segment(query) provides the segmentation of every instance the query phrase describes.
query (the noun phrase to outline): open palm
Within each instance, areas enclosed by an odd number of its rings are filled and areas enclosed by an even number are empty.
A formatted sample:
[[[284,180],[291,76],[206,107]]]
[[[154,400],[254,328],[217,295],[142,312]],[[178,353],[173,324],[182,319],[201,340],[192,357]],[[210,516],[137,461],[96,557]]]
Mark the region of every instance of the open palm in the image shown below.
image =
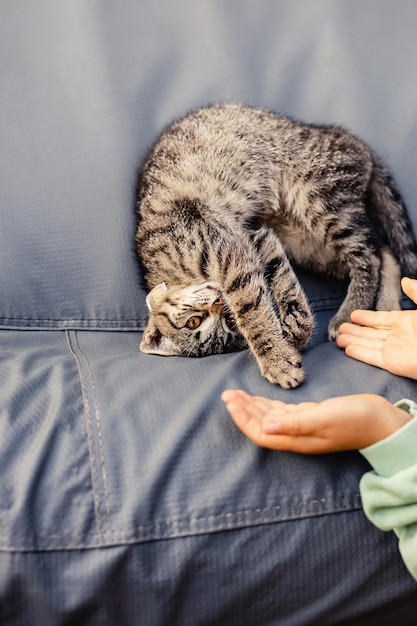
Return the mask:
[[[353,323],[345,323],[340,326],[337,341],[338,346],[345,349],[347,355],[360,361],[386,369],[392,373],[417,379],[417,311],[373,311],[357,310],[352,313],[351,318]],[[404,293],[417,305],[417,281],[405,277],[401,282]]]

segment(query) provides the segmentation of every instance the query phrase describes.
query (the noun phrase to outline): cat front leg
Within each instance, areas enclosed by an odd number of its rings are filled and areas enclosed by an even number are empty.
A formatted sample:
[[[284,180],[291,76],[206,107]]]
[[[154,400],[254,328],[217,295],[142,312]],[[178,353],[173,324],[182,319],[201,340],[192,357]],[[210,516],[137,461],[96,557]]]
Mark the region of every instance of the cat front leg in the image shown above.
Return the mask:
[[[314,325],[314,318],[307,299],[277,234],[267,226],[263,226],[252,235],[253,243],[261,258],[264,269],[264,275],[272,293],[280,315],[283,333],[295,347],[300,348],[306,345],[311,337]]]
[[[296,387],[305,379],[301,354],[288,337],[279,318],[276,313],[270,290],[265,279],[262,265],[251,242],[240,237],[228,242],[222,254],[219,280],[226,303],[233,315],[240,332],[245,338],[258,363],[262,375],[271,382],[287,389]]]

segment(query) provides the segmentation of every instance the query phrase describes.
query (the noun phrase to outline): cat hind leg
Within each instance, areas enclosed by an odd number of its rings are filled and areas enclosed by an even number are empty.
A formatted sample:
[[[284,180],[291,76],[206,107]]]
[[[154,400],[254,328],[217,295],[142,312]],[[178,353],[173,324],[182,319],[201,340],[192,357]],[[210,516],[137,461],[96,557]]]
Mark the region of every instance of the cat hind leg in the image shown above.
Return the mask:
[[[400,288],[401,273],[399,264],[389,247],[381,249],[381,264],[380,282],[376,305],[376,309],[386,311],[397,310],[401,310],[401,286]]]
[[[339,262],[342,267],[347,267],[350,280],[345,298],[336,314],[331,318],[328,328],[328,337],[330,341],[334,341],[337,337],[339,327],[342,323],[350,321],[350,316],[353,311],[357,309],[366,309],[368,310],[376,308],[381,276],[381,272],[382,262],[377,250],[372,250],[372,247],[366,239],[360,240],[357,239],[340,252]]]

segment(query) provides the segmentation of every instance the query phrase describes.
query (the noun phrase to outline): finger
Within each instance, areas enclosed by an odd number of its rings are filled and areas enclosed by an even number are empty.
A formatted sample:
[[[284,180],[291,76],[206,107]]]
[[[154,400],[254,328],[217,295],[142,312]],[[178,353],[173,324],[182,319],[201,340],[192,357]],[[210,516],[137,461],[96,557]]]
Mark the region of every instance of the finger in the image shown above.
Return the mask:
[[[279,412],[283,410],[287,410],[289,406],[294,406],[279,400],[275,400],[271,399],[261,396],[253,396],[252,399],[253,403],[256,403],[258,407],[263,409],[266,412]]]
[[[370,339],[374,339],[385,340],[389,333],[389,329],[382,329],[364,326],[359,326],[355,324],[347,323],[343,323],[339,328],[339,332],[338,336],[345,335],[351,337],[366,337]]]
[[[238,393],[238,390],[228,389],[229,390],[224,390],[221,395],[221,399],[226,403],[235,399]]]
[[[381,329],[391,329],[393,320],[399,311],[380,311],[360,310],[356,310],[351,313],[351,320],[355,323],[363,326]]]
[[[236,399],[226,403],[226,407],[236,425],[246,434],[251,438],[257,437],[262,434],[262,419],[258,416],[253,414],[253,411],[249,410],[248,405]]]
[[[401,286],[403,290],[404,293],[416,304],[417,304],[417,280],[408,278],[409,277],[404,277],[401,281]]]
[[[246,407],[251,406],[255,401],[254,397],[242,390],[238,389],[239,390],[225,390],[221,395],[221,399],[227,404],[232,403],[237,406]]]
[[[364,335],[363,336],[359,335],[342,334],[337,337],[337,344],[340,348],[344,349],[351,345],[360,346],[364,348],[369,348],[377,350],[382,350],[384,339],[384,337],[380,338],[376,335],[375,337]]]
[[[366,363],[377,367],[384,368],[383,358],[381,349],[375,349],[370,347],[353,344],[349,344],[345,349],[346,355],[358,361]]]
[[[226,390],[221,394],[221,398],[225,403],[228,409],[232,408],[234,412],[244,413],[248,413],[247,408],[251,402],[251,396],[240,390]]]
[[[269,424],[274,425],[274,427],[269,434],[267,426],[268,422],[260,422],[255,419],[243,421],[236,419],[232,416],[236,424],[245,435],[258,445],[275,450],[288,451],[303,453],[317,453],[325,451],[324,441],[313,433],[310,434],[311,428],[297,418],[288,414],[288,416],[283,418],[274,417]]]
[[[227,390],[222,393],[221,398],[227,403],[233,402],[242,406],[245,406],[248,411],[255,415],[259,415],[271,411],[276,411],[287,405],[283,402],[263,397],[264,396],[253,396],[242,390]]]
[[[372,336],[376,333],[381,332],[381,329],[377,328],[359,325],[355,323],[345,322],[339,327],[339,334],[348,334],[360,336],[367,334],[368,336]]]
[[[222,393],[221,397],[226,403],[231,401],[245,404],[247,408],[251,407],[251,410],[264,412],[264,413],[272,411],[278,411],[288,406],[287,403],[277,400],[270,399],[263,396],[253,396],[242,390],[227,390]]]
[[[250,410],[248,410],[248,405],[244,405],[233,402],[229,402],[226,406],[236,426],[241,430],[244,435],[260,446],[278,450],[279,449],[287,449],[285,448],[281,448],[279,442],[275,440],[274,436],[270,436],[263,432],[263,420],[252,414]]]
[[[263,424],[264,431],[270,433],[274,432],[282,435],[286,435],[294,437],[310,436],[315,435],[319,424],[321,423],[322,411],[318,402],[303,402],[298,404],[286,405],[279,411],[267,413],[264,419]]]
[[[263,426],[263,434],[259,438],[260,445],[277,450],[314,454],[332,451],[325,437],[320,432],[320,411],[317,406],[317,403],[303,403],[305,408],[300,405],[279,418],[274,417],[269,421],[265,420]]]
[[[340,325],[338,332],[340,334],[346,333],[347,334],[356,334],[358,329],[362,328],[362,327],[352,323],[348,322],[345,322]]]

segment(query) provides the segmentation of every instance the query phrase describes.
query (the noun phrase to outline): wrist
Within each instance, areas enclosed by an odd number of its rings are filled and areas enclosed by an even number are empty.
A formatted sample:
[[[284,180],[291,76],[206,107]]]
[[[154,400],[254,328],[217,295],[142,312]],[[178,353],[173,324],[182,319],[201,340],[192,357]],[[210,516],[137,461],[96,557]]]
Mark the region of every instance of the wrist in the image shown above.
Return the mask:
[[[375,437],[373,443],[376,443],[389,437],[399,430],[404,426],[412,419],[412,415],[408,412],[406,407],[394,405],[384,398],[381,397],[381,401],[377,418],[377,426],[374,433]]]

